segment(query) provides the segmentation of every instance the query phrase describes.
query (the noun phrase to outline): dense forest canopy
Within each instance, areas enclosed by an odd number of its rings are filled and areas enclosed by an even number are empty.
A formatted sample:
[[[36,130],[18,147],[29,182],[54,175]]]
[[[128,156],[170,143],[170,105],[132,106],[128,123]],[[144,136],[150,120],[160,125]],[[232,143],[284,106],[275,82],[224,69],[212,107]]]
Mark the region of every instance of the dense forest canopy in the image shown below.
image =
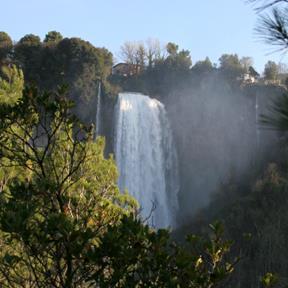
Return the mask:
[[[40,89],[54,89],[57,85],[66,84],[70,85],[71,97],[77,104],[77,113],[85,122],[93,120],[89,112],[85,114],[82,110],[89,111],[92,105],[96,105],[95,100],[96,96],[95,92],[98,82],[102,80],[103,87],[108,94],[115,94],[120,89],[141,91],[160,98],[170,93],[173,89],[192,77],[202,74],[217,72],[232,81],[241,80],[245,73],[257,78],[259,74],[253,67],[253,58],[245,56],[241,58],[236,54],[224,54],[219,57],[219,65],[211,63],[209,58],[193,63],[189,50],[179,49],[178,45],[172,42],[162,45],[158,39],[149,39],[144,42],[125,42],[120,48],[120,56],[122,61],[130,66],[130,77],[112,74],[113,58],[112,53],[105,48],[98,48],[89,43],[78,38],[64,38],[58,31],[49,31],[42,42],[39,36],[31,34],[26,35],[15,43],[6,32],[0,32],[0,60],[2,64],[14,64],[23,70],[26,83],[35,83]],[[270,60],[265,67],[264,75],[267,80],[275,81],[280,78],[284,84],[286,78],[278,77],[280,66]],[[281,75],[286,75],[286,71],[281,71]]]
[[[16,65],[23,70],[26,84],[32,83],[36,84],[40,89],[46,89],[53,90],[59,85],[68,84],[71,92],[70,96],[72,100],[77,101],[77,105],[76,109],[79,116],[86,122],[92,121],[91,116],[87,115],[84,111],[89,109],[88,107],[95,104],[95,93],[99,81],[105,82],[112,69],[112,54],[106,48],[96,48],[88,42],[77,38],[65,38],[58,32],[53,31],[48,32],[43,42],[41,41],[39,36],[31,34],[26,35],[13,45],[10,36],[4,32],[0,33],[0,48],[1,52],[0,59],[1,63],[7,64],[11,63]]]

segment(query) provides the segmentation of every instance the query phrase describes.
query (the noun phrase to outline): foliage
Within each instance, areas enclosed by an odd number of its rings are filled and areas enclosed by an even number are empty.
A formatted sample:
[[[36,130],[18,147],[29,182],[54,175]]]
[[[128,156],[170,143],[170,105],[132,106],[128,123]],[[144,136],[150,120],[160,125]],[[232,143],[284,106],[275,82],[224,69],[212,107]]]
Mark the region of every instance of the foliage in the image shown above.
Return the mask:
[[[0,281],[2,287],[81,287],[93,269],[87,259],[89,253],[99,245],[100,238],[105,231],[107,226],[117,223],[123,215],[133,212],[136,206],[135,201],[125,194],[121,194],[116,184],[117,178],[117,170],[113,160],[103,158],[104,140],[99,138],[96,144],[93,140],[93,133],[75,120],[71,111],[71,102],[65,96],[66,92],[63,87],[55,93],[39,93],[37,89],[33,87],[24,89],[23,97],[13,107],[3,103],[0,107],[1,124],[0,129],[0,145],[1,165],[3,169],[18,169],[18,173],[6,181],[1,194],[0,222],[1,234]]]
[[[58,85],[70,85],[70,98],[78,104],[75,109],[78,116],[86,123],[91,123],[95,118],[94,114],[96,103],[98,82],[101,81],[104,92],[110,90],[109,83],[105,80],[111,72],[112,66],[112,55],[106,48],[97,48],[89,43],[78,38],[64,38],[58,31],[51,31],[47,33],[43,42],[38,36],[31,34],[26,35],[13,45],[9,36],[5,33],[0,34],[0,63],[2,51],[4,59],[9,65],[14,64],[21,68],[23,72],[26,84],[36,84],[41,90],[55,90]]]
[[[272,287],[276,285],[278,281],[277,277],[271,273],[267,273],[263,276],[262,280],[262,284],[263,282],[264,287]]]
[[[63,38],[63,37],[60,32],[55,31],[51,31],[47,33],[44,40],[44,43],[56,43],[62,40]]]
[[[287,21],[288,11],[287,9],[273,9],[272,14],[272,16],[261,16],[259,25],[256,30],[260,37],[262,39],[267,43],[271,44],[279,48],[280,50],[287,49],[288,45],[287,43],[288,39],[288,30],[287,32],[288,25]]]
[[[254,3],[261,3],[261,5],[259,6],[257,6],[256,10],[260,12],[264,10],[273,6],[275,6],[279,4],[286,3],[288,3],[288,0],[247,0],[247,2]]]
[[[192,287],[198,288],[211,287],[217,287],[233,271],[236,260],[231,263],[226,259],[226,255],[230,248],[231,243],[222,239],[222,235],[223,231],[220,223],[215,223],[215,225],[211,225],[212,233],[209,239],[200,238],[194,235],[187,237],[187,246],[182,246],[170,241],[169,231],[163,230],[155,231],[131,217],[124,217],[120,225],[111,227],[101,240],[101,246],[90,255],[101,269],[94,274],[93,277],[100,287]]]
[[[159,42],[150,40],[145,47],[143,43],[126,42],[121,48],[122,59],[133,65],[137,69],[127,76],[112,75],[109,79],[113,86],[119,85],[122,89],[130,91],[140,91],[159,98],[167,96],[170,91],[176,87],[190,75],[190,69],[192,65],[190,53],[188,50],[179,50],[179,46],[174,43],[168,43],[166,46],[166,53],[162,53]]]
[[[220,65],[219,69],[223,74],[226,77],[232,80],[235,79],[245,72],[245,68],[242,64],[237,54],[223,54],[219,59]]]
[[[139,73],[147,66],[151,69],[157,61],[163,58],[163,54],[161,50],[162,50],[159,40],[155,39],[147,39],[146,42],[134,42],[128,41],[123,44],[120,48],[120,54],[121,58],[125,63],[135,65],[137,66],[137,70],[133,72]]]
[[[23,74],[21,70],[17,69],[15,65],[11,66],[13,67],[6,66],[2,66],[2,77],[0,77],[0,103],[15,104],[20,97],[21,97],[23,88],[24,88],[24,79]]]
[[[14,53],[15,63],[19,64],[22,69],[24,73],[25,81],[29,82],[35,81],[39,81],[39,76],[41,69],[40,70],[41,64],[41,39],[37,36],[32,34],[28,34],[21,38],[19,42],[15,45],[14,49]]]
[[[56,83],[66,83],[70,84],[71,90],[71,99],[77,103],[77,113],[80,118],[87,123],[92,122],[91,115],[95,111],[96,101],[96,97],[98,89],[98,83],[101,79],[105,86],[105,80],[108,74],[110,74],[112,63],[112,54],[107,50],[103,48],[96,48],[89,43],[77,38],[65,38],[56,45],[55,49],[47,47],[43,55],[43,60],[42,64],[45,69],[41,75],[41,87],[52,89]],[[54,76],[47,81],[46,78],[47,73]],[[52,54],[52,58],[48,56]]]
[[[1,62],[6,59],[10,52],[11,52],[13,45],[12,41],[10,37],[7,33],[1,31],[0,34],[0,62]]]
[[[287,132],[288,130],[288,96],[287,94],[283,94],[282,96],[275,99],[273,101],[270,106],[269,113],[262,115],[261,119],[261,123],[265,126],[274,130],[282,131],[283,132]]]
[[[269,8],[271,9],[271,13],[261,14],[259,18],[259,23],[256,29],[256,31],[260,38],[261,39],[268,44],[273,46],[278,47],[277,50],[284,50],[288,48],[288,24],[287,20],[288,16],[288,11],[287,7],[288,1],[286,0],[249,0],[253,3],[262,3],[255,9],[259,12],[263,12]]]
[[[166,51],[167,49],[168,56],[165,60],[168,66],[176,65],[175,69],[180,69],[187,70],[191,67],[192,63],[191,56],[190,58],[190,53],[188,50],[184,50],[178,51],[179,47],[174,43],[169,42],[166,46]]]
[[[7,66],[2,66],[2,72],[3,78],[0,78],[0,105],[8,105],[12,106],[16,104],[18,100],[22,97],[22,91],[24,87],[24,82],[23,75],[22,71],[16,68],[16,66],[9,67]],[[19,172],[17,168],[7,167],[3,167],[7,165],[7,160],[2,159],[3,162],[0,169],[0,194],[8,182],[12,178],[16,176]]]
[[[287,220],[288,190],[287,171],[275,164],[270,164],[263,175],[249,185],[247,177],[244,179],[244,183],[233,182],[223,186],[221,190],[222,194],[217,196],[211,203],[208,208],[204,209],[197,218],[202,220],[202,222],[196,219],[193,225],[198,228],[203,227],[214,218],[222,219],[225,229],[225,236],[234,240],[232,255],[241,255],[242,259],[237,267],[237,271],[231,275],[230,281],[224,287],[228,288],[241,287],[261,287],[259,278],[262,282],[263,287],[287,287],[287,272],[288,267],[285,255],[288,253],[286,242],[288,241],[287,228]]]
[[[250,75],[256,78],[257,78],[261,75],[251,66],[249,67],[249,71],[248,71]]]
[[[177,44],[171,42],[167,43],[166,48],[166,49],[169,55],[173,57],[174,55],[174,58],[177,54],[179,47]]]
[[[277,79],[279,71],[278,73],[278,66],[275,62],[271,61],[269,61],[265,64],[264,75],[265,79],[268,80],[273,80],[275,81]]]
[[[212,71],[213,70],[213,66],[212,63],[208,57],[206,57],[205,60],[196,62],[194,66],[192,67],[191,71],[197,73],[197,74],[208,73]]]

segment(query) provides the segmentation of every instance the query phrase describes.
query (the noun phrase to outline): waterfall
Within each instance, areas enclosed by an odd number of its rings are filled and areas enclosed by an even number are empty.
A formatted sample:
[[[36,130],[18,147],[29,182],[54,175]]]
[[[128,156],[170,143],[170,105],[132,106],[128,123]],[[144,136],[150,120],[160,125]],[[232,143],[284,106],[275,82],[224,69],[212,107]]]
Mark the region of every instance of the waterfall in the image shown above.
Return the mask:
[[[175,226],[175,220],[178,207],[178,194],[179,186],[178,175],[177,156],[170,126],[164,105],[160,102],[145,95],[137,93],[120,93],[118,99],[115,109],[115,153],[117,165],[120,171],[119,184],[121,191],[127,189],[129,193],[137,199],[140,205],[140,214],[143,220],[149,217],[149,224],[156,227],[171,227]]]
[[[257,142],[256,146],[258,150],[260,143],[260,131],[258,125],[259,127],[259,104],[258,93],[256,93],[255,102],[255,109],[256,125],[256,144]]]
[[[98,86],[97,101],[96,118],[96,125],[95,134],[96,136],[100,135],[101,123],[101,82],[100,80]]]

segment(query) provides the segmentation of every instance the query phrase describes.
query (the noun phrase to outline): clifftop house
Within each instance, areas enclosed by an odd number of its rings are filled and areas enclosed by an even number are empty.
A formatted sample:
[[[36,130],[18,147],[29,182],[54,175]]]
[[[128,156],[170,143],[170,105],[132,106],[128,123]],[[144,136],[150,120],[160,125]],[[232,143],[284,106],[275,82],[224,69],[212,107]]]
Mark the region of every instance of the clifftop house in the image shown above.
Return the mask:
[[[118,63],[112,67],[112,75],[117,75],[125,77],[134,75],[139,73],[141,69],[141,66],[136,64],[120,63]]]

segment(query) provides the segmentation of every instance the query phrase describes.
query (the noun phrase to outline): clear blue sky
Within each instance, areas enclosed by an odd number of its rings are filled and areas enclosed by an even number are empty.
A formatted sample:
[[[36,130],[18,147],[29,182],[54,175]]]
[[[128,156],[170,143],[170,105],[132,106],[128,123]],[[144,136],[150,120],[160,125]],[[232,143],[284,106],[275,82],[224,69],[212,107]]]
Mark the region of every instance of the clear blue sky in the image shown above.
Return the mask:
[[[117,57],[121,44],[126,41],[146,40],[148,38],[158,38],[162,43],[175,42],[182,48],[190,50],[193,62],[203,59],[208,55],[215,64],[222,53],[236,53],[240,56],[251,56],[254,60],[254,66],[261,72],[265,64],[269,59],[279,62],[288,62],[288,61],[279,54],[271,54],[271,48],[258,40],[253,30],[255,26],[257,17],[251,5],[245,4],[245,0],[140,0],[40,0],[14,0],[12,1],[2,1],[1,8],[0,29],[8,33],[16,41],[26,34],[31,33],[39,35],[43,39],[47,31],[56,30],[61,32],[63,36],[69,37],[76,36],[88,41],[94,45],[108,48]]]

